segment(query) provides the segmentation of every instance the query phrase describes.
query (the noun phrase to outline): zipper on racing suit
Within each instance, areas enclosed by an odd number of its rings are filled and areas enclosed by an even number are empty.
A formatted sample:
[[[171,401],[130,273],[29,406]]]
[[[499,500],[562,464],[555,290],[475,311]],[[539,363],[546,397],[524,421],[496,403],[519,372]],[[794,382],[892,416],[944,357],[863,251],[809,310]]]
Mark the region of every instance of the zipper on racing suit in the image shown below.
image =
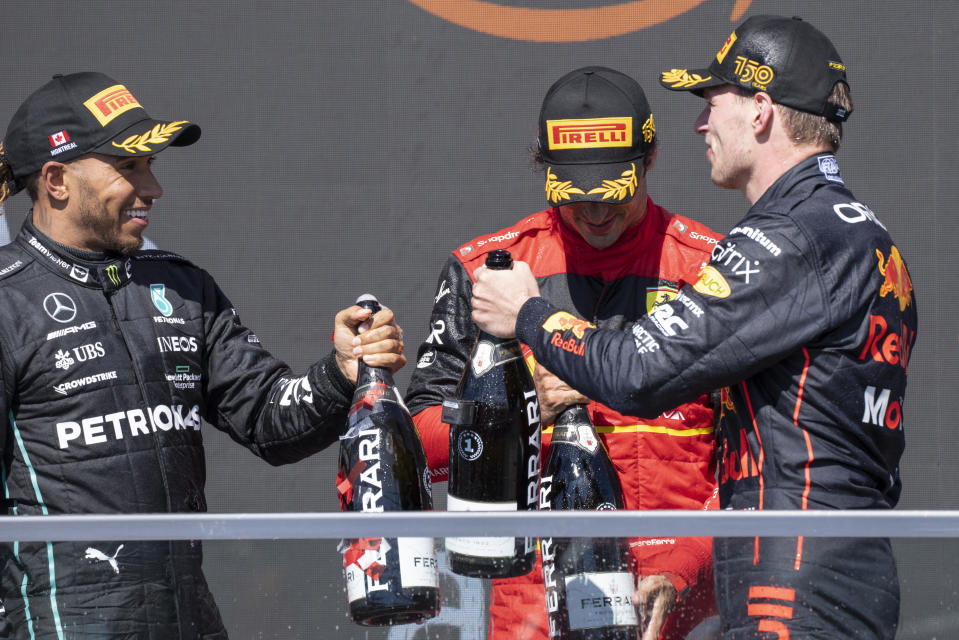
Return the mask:
[[[112,298],[120,290],[104,291],[114,326],[120,336],[131,364],[131,368],[135,377],[140,394],[140,407],[145,413],[152,424],[153,420],[150,411],[147,392],[126,336],[118,319]],[[176,610],[177,627],[182,640],[182,633],[178,576],[174,560],[176,556],[174,546],[174,541],[168,539],[167,543],[168,558],[167,562],[169,577],[172,583],[174,605]],[[153,440],[155,453],[163,484],[166,503],[168,513],[172,513],[171,493],[166,468],[163,462],[162,450],[158,440],[155,436]]]

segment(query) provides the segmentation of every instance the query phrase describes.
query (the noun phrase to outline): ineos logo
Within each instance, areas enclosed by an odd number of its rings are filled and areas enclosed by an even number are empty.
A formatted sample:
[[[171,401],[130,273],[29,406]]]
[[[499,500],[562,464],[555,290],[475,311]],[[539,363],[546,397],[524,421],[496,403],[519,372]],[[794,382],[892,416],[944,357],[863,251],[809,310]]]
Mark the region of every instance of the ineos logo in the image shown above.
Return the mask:
[[[77,308],[75,303],[69,295],[59,292],[48,294],[44,300],[43,305],[46,312],[52,319],[60,323],[67,323],[73,321],[77,313]]]
[[[449,22],[478,32],[509,39],[540,42],[579,42],[613,37],[640,30],[670,20],[702,4],[707,0],[674,0],[670,3],[659,0],[633,0],[628,2],[612,3],[603,7],[567,9],[541,9],[507,6],[483,0],[408,0],[413,4],[428,12]],[[738,21],[750,6],[752,0],[736,0],[729,21]]]

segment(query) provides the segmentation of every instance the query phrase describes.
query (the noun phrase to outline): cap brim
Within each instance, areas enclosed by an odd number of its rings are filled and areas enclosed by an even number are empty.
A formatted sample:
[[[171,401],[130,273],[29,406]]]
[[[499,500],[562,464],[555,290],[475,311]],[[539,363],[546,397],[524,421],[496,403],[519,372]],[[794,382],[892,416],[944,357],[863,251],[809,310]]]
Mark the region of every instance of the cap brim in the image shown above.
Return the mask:
[[[600,164],[548,164],[546,170],[546,184],[545,189],[549,206],[556,206],[578,202],[603,202],[611,204],[620,204],[630,201],[636,194],[639,176],[643,170],[643,157],[631,161]]]
[[[674,68],[661,73],[659,81],[664,88],[674,91],[689,91],[700,95],[704,89],[729,83],[728,81],[711,73],[709,69],[699,69],[691,70]]]
[[[92,150],[92,152],[117,156],[134,156],[153,155],[169,146],[187,146],[192,144],[200,138],[201,130],[199,126],[184,120],[178,121],[161,121],[150,119],[144,119],[127,128],[112,139]]]

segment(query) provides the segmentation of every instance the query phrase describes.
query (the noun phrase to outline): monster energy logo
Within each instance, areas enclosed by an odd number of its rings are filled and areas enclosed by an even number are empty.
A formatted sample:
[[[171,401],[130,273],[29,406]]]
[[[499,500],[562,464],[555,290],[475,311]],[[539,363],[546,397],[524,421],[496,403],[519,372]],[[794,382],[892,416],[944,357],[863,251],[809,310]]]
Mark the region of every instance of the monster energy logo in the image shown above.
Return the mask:
[[[105,272],[110,282],[117,286],[119,286],[121,283],[118,272],[118,267],[116,264],[112,264],[106,267]]]

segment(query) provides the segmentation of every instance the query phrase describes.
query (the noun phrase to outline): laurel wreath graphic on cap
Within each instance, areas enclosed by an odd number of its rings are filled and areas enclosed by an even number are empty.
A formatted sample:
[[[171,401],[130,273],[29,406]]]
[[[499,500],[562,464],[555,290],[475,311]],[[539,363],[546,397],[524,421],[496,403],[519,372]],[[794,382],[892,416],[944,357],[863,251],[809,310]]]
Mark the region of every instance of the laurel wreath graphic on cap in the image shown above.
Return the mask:
[[[710,80],[712,76],[703,77],[698,74],[691,74],[685,69],[672,69],[661,73],[661,82],[668,84],[673,88],[680,88],[691,87],[703,82]]]
[[[132,154],[138,152],[151,152],[150,145],[162,144],[167,142],[173,133],[181,130],[188,121],[175,121],[165,124],[157,124],[151,129],[140,135],[133,135],[125,139],[122,143],[112,142],[113,146],[123,149]]]
[[[545,188],[549,202],[559,202],[563,200],[570,200],[570,194],[589,195],[602,194],[602,199],[623,200],[628,193],[631,197],[635,192],[638,182],[634,163],[630,163],[631,168],[621,173],[621,177],[615,180],[604,180],[601,186],[594,188],[587,192],[572,185],[572,181],[559,182],[556,175],[547,168],[547,180]]]
[[[601,186],[590,190],[587,194],[603,194],[603,200],[610,199],[621,200],[625,198],[628,190],[629,196],[633,195],[638,184],[638,180],[636,174],[635,165],[631,163],[631,168],[621,173],[621,178],[614,180],[604,180]]]
[[[576,194],[585,195],[583,190],[573,186],[571,181],[558,182],[556,175],[551,172],[550,168],[547,168],[547,179],[545,189],[548,200],[552,202],[558,202],[571,199],[569,194]]]
[[[650,143],[653,139],[655,135],[655,125],[652,113],[648,118],[644,123],[642,127],[643,138],[646,143]]]

